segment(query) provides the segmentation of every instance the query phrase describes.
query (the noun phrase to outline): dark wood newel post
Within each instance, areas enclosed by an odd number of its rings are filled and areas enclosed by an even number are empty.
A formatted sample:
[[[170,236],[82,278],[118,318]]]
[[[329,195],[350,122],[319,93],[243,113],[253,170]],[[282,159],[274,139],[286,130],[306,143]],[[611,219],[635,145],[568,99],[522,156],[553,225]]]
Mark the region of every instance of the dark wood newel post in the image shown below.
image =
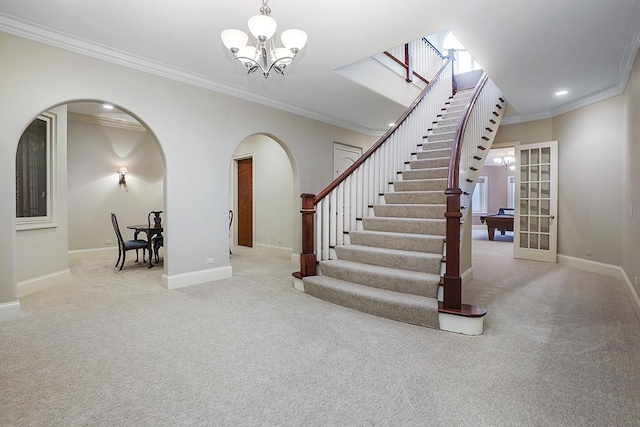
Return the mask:
[[[462,305],[461,301],[462,293],[462,279],[460,275],[460,223],[462,216],[460,208],[460,197],[463,191],[459,188],[448,188],[445,190],[446,200],[446,212],[445,212],[447,232],[446,251],[446,270],[444,278],[444,292],[442,305],[444,309],[460,310]]]
[[[301,236],[302,241],[301,246],[302,252],[300,258],[300,272],[303,277],[316,275],[316,259],[314,251],[314,234],[315,196],[314,194],[305,194],[307,193],[301,195],[302,203],[302,207],[301,211],[302,217],[301,223],[302,227]]]

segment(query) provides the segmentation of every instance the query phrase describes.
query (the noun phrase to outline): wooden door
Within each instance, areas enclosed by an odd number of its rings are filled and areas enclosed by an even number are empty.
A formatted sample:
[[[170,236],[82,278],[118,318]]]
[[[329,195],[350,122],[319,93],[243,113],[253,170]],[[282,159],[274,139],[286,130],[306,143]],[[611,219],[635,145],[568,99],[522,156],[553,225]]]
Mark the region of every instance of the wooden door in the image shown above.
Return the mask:
[[[361,148],[349,146],[337,143],[334,143],[334,179],[338,177],[341,174],[357,160],[361,156],[362,152]]]
[[[532,144],[524,144],[518,147],[518,164],[516,170],[516,193],[517,200],[515,208],[514,229],[514,257],[539,261],[557,262],[557,192],[558,182],[557,160],[558,154],[557,141]]]
[[[238,198],[237,227],[238,232],[237,239],[237,244],[240,246],[253,247],[253,185],[252,158],[245,159],[237,160],[237,168],[238,172],[237,179]]]

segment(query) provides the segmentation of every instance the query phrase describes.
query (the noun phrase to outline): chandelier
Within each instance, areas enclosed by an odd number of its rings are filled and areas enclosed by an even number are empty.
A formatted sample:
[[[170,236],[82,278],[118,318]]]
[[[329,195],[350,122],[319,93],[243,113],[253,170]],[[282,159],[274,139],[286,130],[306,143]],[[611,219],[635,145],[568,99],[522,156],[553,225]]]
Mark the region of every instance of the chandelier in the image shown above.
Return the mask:
[[[514,156],[506,155],[505,151],[505,156],[501,157],[494,157],[493,160],[494,164],[498,166],[503,166],[508,169],[512,171],[516,170],[515,169],[515,158]]]
[[[260,15],[255,15],[248,20],[248,26],[251,33],[257,40],[255,45],[248,45],[248,36],[245,32],[235,29],[227,29],[220,34],[224,44],[231,52],[236,60],[244,64],[250,74],[260,69],[266,79],[271,70],[283,75],[285,69],[293,60],[306,43],[308,35],[303,31],[296,29],[285,30],[281,35],[281,40],[284,47],[276,47],[272,38],[276,32],[277,22],[270,16],[271,10],[268,5],[268,0],[262,0],[263,5],[260,9]]]

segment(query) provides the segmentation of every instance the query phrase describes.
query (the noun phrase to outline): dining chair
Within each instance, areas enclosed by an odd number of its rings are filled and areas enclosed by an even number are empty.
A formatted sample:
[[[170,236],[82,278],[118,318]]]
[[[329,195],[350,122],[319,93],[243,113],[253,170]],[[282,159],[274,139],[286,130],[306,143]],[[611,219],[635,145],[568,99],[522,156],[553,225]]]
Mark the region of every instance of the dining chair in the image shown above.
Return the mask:
[[[136,250],[136,263],[139,260],[138,255],[138,250],[141,249],[143,250],[143,262],[145,262],[145,258],[146,250],[148,246],[148,241],[140,239],[130,240],[124,240],[120,231],[118,224],[116,215],[113,213],[111,213],[111,219],[113,227],[117,237],[118,243],[118,251],[119,249],[118,259],[115,265],[116,268],[120,262],[120,270],[122,270],[126,257],[126,252],[130,250]]]
[[[150,211],[148,215],[148,225],[149,229],[162,227],[161,219],[161,215],[164,211]],[[163,236],[161,232],[151,238],[152,244],[153,254],[155,258],[155,263],[159,263],[159,248],[163,246]]]

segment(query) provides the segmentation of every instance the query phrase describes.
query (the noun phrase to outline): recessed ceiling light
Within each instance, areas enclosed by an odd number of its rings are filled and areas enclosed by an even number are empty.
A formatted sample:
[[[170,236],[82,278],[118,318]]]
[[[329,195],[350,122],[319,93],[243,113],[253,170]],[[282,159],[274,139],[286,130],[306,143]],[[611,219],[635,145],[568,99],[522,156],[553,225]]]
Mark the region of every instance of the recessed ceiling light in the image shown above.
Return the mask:
[[[113,105],[107,104],[103,104],[103,108],[106,109],[113,109],[114,107]]]
[[[395,125],[395,123],[389,123],[390,128],[391,127]]]
[[[566,90],[560,90],[555,93],[556,96],[563,96],[568,94],[568,91]]]

